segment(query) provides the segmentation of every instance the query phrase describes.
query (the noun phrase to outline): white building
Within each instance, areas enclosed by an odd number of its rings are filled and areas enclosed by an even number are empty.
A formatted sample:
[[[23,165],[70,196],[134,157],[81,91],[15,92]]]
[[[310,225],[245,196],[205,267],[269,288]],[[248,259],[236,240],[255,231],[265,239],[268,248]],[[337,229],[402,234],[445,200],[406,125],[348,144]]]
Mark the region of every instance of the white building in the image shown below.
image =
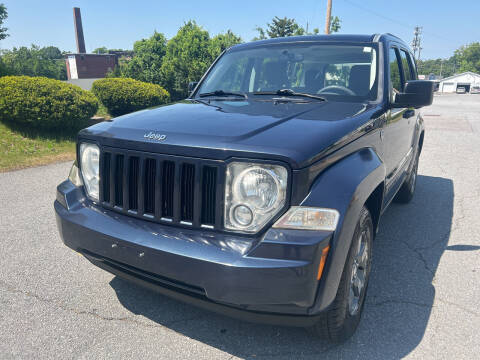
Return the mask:
[[[475,73],[471,72],[465,72],[465,73],[454,75],[443,79],[439,81],[439,85],[438,90],[439,92],[448,93],[452,93],[457,91],[457,87],[464,87],[466,90],[466,92],[470,92],[471,88],[475,86],[476,87],[480,87],[480,74]]]

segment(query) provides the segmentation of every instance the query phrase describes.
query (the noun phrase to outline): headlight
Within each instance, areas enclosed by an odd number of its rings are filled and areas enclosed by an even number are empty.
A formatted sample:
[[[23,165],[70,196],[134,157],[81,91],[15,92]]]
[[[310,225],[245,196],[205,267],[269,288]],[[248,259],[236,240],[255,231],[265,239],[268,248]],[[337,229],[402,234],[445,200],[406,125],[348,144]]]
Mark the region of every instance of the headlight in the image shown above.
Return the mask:
[[[288,174],[285,167],[277,165],[259,164],[239,162],[229,164],[227,170],[226,183],[225,228],[247,232],[257,232],[284,207],[286,200],[286,194]]]
[[[83,179],[88,196],[94,200],[99,201],[99,166],[100,152],[98,146],[93,144],[83,143],[80,146],[80,151],[81,171]]]

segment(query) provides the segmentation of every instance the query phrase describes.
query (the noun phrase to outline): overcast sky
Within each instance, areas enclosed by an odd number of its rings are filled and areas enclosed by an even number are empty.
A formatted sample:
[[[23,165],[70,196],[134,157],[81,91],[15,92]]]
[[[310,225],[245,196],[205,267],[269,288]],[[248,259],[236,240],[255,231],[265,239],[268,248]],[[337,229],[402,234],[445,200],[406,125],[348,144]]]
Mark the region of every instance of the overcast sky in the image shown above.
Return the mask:
[[[193,19],[213,35],[230,29],[241,36],[244,41],[249,41],[256,35],[255,26],[263,26],[275,16],[295,18],[300,25],[324,29],[326,6],[327,0],[274,0],[229,0],[187,0],[165,1],[127,0],[0,0],[7,8],[9,16],[4,26],[8,27],[10,36],[0,42],[0,49],[36,44],[41,46],[54,45],[65,51],[75,51],[72,7],[77,6],[81,8],[87,52],[99,47],[131,49],[135,40],[148,37],[156,30],[171,38],[185,21]],[[415,25],[423,26],[422,58],[450,57],[459,46],[480,40],[479,16],[480,12],[480,0],[458,0],[454,2],[443,0],[408,0],[396,1],[374,0],[333,0],[333,15],[339,16],[342,21],[341,33],[377,33],[390,32],[400,37],[410,44],[413,37],[413,29]]]

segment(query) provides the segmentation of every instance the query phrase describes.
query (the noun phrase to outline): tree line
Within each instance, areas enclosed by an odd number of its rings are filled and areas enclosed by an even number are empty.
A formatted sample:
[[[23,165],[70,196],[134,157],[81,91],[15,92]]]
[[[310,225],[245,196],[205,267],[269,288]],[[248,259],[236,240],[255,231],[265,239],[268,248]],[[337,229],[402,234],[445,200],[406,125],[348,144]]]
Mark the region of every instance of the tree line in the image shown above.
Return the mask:
[[[213,36],[191,19],[181,27],[173,38],[167,40],[164,34],[155,31],[152,36],[135,42],[132,51],[102,47],[95,49],[93,53],[102,54],[120,52],[130,53],[119,59],[119,65],[107,77],[127,77],[142,81],[161,85],[169,92],[173,100],[184,98],[187,94],[187,84],[191,81],[197,81],[220,53],[229,47],[242,42],[242,38],[231,31]],[[0,51],[0,76],[9,75],[18,75],[41,76],[62,80],[66,79],[65,53],[53,46],[43,47],[33,45],[29,48],[23,47]],[[418,60],[418,69],[420,74],[441,76],[446,77],[460,72],[471,71],[480,73],[480,42],[459,47],[449,59]],[[276,17],[264,27],[255,27],[258,34],[253,40],[258,40],[279,37],[319,34],[319,29],[315,28],[311,30],[298,24],[295,19]],[[8,14],[4,5],[0,3],[0,40],[8,36],[6,28],[2,26]],[[331,18],[331,32],[338,32],[341,27],[341,20],[336,16]]]
[[[448,77],[458,73],[461,73],[469,71],[477,73],[480,73],[480,42],[475,42],[468,45],[464,45],[457,49],[451,57],[445,59],[437,58],[439,59],[419,60],[418,63],[418,72],[427,76],[432,74],[437,76]]]
[[[182,26],[174,37],[169,40],[161,33],[156,32],[149,38],[135,42],[133,50],[134,56],[130,59],[120,59],[119,65],[108,77],[126,77],[162,85],[169,93],[173,100],[184,98],[188,95],[187,86],[190,81],[198,81],[210,65],[225,49],[242,42],[241,37],[230,31],[211,37],[208,32],[191,19]],[[274,17],[271,23],[267,24],[266,28],[256,27],[260,35],[252,40],[300,35],[318,34],[318,29],[313,29],[312,33],[300,26],[294,19]],[[332,31],[338,31],[340,27],[340,21],[337,16],[332,22]]]

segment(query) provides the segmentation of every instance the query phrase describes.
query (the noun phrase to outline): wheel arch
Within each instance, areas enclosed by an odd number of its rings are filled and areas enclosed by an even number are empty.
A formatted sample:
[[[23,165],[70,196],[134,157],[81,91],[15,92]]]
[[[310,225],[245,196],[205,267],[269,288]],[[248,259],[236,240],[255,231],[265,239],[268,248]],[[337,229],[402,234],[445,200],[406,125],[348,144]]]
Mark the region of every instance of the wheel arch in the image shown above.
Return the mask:
[[[337,228],[333,234],[330,244],[330,248],[324,272],[320,281],[314,306],[310,310],[311,314],[317,313],[327,308],[334,300],[340,281],[344,266],[361,209],[365,206],[373,213],[372,218],[377,226],[380,216],[384,190],[383,185],[385,178],[386,170],[382,161],[373,148],[363,148],[332,165],[317,177],[310,192],[301,205],[336,209],[340,215]]]
[[[420,154],[421,152],[423,147],[424,137],[425,132],[423,129],[420,135],[418,145],[418,150]]]
[[[379,223],[382,212],[382,208],[384,192],[385,184],[383,180],[373,191],[368,198],[365,203],[366,208],[368,209],[372,218],[373,226],[373,233],[375,238],[378,229]]]

